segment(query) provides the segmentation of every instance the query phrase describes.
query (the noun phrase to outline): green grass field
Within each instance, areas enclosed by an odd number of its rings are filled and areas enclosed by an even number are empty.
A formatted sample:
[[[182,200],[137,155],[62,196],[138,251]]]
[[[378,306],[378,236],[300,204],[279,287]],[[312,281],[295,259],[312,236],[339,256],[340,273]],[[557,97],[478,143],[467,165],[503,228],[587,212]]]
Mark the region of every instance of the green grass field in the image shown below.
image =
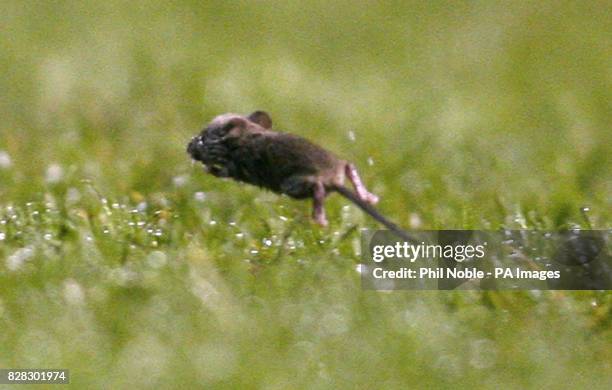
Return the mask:
[[[609,389],[612,385],[612,295],[607,291],[439,292],[362,292],[358,273],[360,228],[378,226],[337,195],[328,200],[329,228],[320,228],[309,221],[310,204],[206,175],[185,153],[186,144],[215,114],[263,109],[271,113],[277,127],[309,138],[356,162],[371,189],[382,197],[379,209],[403,226],[424,229],[557,229],[571,227],[608,229],[612,226],[611,35],[611,2],[523,2],[179,1],[1,1],[0,53],[0,368],[70,368],[73,388],[486,388],[569,388]]]

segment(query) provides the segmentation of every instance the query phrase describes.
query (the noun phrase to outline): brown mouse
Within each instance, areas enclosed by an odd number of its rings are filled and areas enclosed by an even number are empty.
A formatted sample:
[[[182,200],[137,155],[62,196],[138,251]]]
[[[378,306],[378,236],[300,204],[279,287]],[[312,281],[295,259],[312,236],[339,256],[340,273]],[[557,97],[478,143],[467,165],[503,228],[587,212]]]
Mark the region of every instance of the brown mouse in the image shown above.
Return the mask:
[[[374,218],[403,238],[410,239],[407,234],[380,214],[372,205],[378,203],[378,197],[367,190],[361,180],[354,164],[338,158],[334,154],[302,137],[272,130],[272,120],[266,112],[256,111],[247,116],[231,113],[219,115],[198,135],[189,142],[187,149],[192,158],[203,163],[207,171],[216,177],[227,177],[271,190],[298,199],[313,198],[313,217],[316,222],[324,226],[328,224],[324,208],[325,197],[331,192],[336,191],[354,203]],[[354,187],[355,193],[343,185],[347,177]]]

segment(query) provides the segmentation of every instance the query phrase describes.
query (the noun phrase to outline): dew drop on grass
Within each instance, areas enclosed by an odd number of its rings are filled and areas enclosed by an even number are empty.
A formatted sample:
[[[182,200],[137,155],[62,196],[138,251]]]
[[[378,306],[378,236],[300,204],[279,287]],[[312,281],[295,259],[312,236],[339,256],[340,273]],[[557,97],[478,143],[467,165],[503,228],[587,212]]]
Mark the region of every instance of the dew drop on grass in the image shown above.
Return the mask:
[[[0,241],[1,241],[5,240],[6,236],[6,234],[4,232],[0,232]]]
[[[262,242],[265,246],[270,247],[272,244],[272,240],[268,239],[269,238],[264,238],[262,241]]]
[[[45,234],[44,234],[43,238],[48,241],[52,239],[52,235],[53,234],[47,233]]]
[[[74,203],[78,202],[81,198],[81,195],[78,189],[72,187],[67,190],[66,197],[66,202],[69,203]]]
[[[289,238],[287,241],[287,245],[290,250],[295,250],[296,248],[295,240],[293,238]]]
[[[356,138],[355,133],[354,131],[350,130],[347,135],[348,135],[348,137],[351,142],[355,142]]]
[[[240,233],[235,234],[236,238],[242,239],[244,237],[244,233],[240,232]]]
[[[411,213],[410,215],[409,224],[410,228],[415,229],[422,227],[422,221],[418,213]]]
[[[188,181],[188,177],[185,175],[178,175],[180,176],[175,176],[173,179],[173,185],[176,187],[183,187]]]
[[[70,304],[75,305],[82,305],[85,299],[85,295],[82,288],[79,283],[72,279],[69,279],[64,282],[64,287],[63,292],[65,300]]]
[[[136,274],[132,271],[128,270],[124,268],[115,268],[110,271],[109,276],[111,280],[115,283],[119,285],[124,285],[136,278]]]
[[[537,298],[541,298],[542,294],[543,293],[539,290],[529,290],[530,295],[537,299]]]
[[[6,262],[6,266],[10,271],[15,271],[22,267],[24,263],[34,255],[34,250],[29,247],[25,247],[19,249],[7,258]]]
[[[167,257],[165,253],[157,250],[152,252],[147,256],[147,264],[153,268],[158,269],[166,265],[167,261]]]
[[[368,157],[367,162],[367,163],[369,166],[373,166],[374,165],[374,161],[372,157]]]
[[[581,210],[581,212],[586,213],[591,211],[591,208],[589,207],[585,207],[587,206],[583,207],[579,210]]]
[[[361,257],[361,243],[359,239],[358,238],[354,238],[351,243],[354,254],[359,257],[360,255]]]
[[[12,163],[11,159],[8,153],[4,151],[0,151],[0,168],[3,169],[7,169],[11,167]]]
[[[51,183],[51,184],[56,183],[62,180],[64,173],[63,169],[59,164],[55,164],[55,163],[48,166],[45,174],[45,178],[46,182]]]
[[[206,199],[206,194],[203,192],[198,192],[194,193],[194,199],[199,202],[204,202]]]

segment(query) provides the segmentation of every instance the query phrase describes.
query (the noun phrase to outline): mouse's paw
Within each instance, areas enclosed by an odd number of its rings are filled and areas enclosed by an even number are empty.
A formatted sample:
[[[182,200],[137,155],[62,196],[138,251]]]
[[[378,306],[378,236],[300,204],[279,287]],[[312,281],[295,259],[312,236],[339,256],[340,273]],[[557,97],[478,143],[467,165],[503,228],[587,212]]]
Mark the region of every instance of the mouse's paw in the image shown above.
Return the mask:
[[[379,197],[376,195],[368,192],[366,195],[364,200],[368,203],[372,205],[376,205],[379,201]]]
[[[329,225],[327,218],[324,216],[326,215],[318,215],[313,218],[316,223],[323,227],[325,227]]]

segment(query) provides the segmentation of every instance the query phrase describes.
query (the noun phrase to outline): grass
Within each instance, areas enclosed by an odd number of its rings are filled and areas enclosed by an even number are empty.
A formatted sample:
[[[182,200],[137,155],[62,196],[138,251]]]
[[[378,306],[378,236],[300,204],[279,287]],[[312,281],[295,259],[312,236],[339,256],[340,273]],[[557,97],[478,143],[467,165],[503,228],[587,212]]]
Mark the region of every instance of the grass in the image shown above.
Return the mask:
[[[357,268],[360,228],[377,226],[337,196],[329,200],[330,228],[322,229],[309,223],[309,205],[206,175],[185,156],[185,144],[214,114],[264,109],[271,113],[277,127],[306,136],[355,161],[375,193],[383,197],[379,208],[403,226],[427,229],[564,228],[574,226],[610,229],[612,206],[609,27],[609,2],[308,2],[149,2],[97,1],[2,2],[0,44],[0,260],[0,367],[69,367],[74,388],[190,388],[194,387],[277,388],[610,388],[612,371],[610,317],[612,297],[607,291],[441,292],[362,292]]]

